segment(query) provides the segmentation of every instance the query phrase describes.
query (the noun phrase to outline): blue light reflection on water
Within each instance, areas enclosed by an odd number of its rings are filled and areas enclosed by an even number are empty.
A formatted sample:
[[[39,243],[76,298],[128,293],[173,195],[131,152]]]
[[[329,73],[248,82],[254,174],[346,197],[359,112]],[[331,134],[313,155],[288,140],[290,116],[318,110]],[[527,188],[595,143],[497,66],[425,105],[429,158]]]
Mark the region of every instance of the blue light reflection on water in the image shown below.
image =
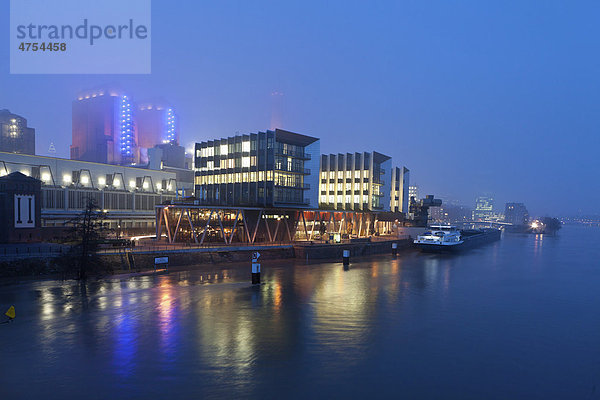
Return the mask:
[[[565,227],[558,237],[507,235],[501,242],[460,255],[424,255],[406,252],[395,259],[389,256],[353,260],[348,272],[338,263],[263,262],[263,285],[250,286],[247,266],[228,266],[224,269],[201,265],[194,271],[81,284],[47,281],[0,287],[0,305],[15,304],[19,319],[0,328],[0,340],[6,344],[0,362],[5,391],[2,398],[44,397],[73,398],[84,395],[88,398],[288,397],[303,398],[353,397],[464,398],[599,398],[595,388],[600,379],[600,346],[596,337],[600,329],[600,272],[598,262],[599,229]]]

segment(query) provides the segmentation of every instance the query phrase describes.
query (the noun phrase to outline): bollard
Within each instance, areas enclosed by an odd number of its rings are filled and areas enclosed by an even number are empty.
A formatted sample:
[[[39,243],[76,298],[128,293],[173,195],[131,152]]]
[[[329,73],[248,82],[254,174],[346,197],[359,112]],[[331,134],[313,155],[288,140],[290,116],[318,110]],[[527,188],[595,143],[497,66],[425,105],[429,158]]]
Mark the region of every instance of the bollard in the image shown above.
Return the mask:
[[[343,265],[345,266],[349,265],[350,255],[350,250],[343,250]]]
[[[399,245],[395,242],[391,244],[392,248],[392,254],[395,258],[397,255],[397,245]]]
[[[252,284],[260,284],[260,263],[258,263],[258,258],[260,257],[260,253],[255,251],[252,255]]]

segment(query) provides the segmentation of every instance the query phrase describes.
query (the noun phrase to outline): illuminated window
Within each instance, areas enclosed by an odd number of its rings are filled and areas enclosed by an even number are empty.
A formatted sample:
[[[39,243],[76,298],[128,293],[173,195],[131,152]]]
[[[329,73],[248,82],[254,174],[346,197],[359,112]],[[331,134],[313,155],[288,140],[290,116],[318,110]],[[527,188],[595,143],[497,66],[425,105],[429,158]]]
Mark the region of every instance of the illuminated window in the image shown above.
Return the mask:
[[[136,183],[135,180],[130,180],[129,185],[130,188],[134,188],[136,187]]]
[[[81,178],[81,182],[83,185],[87,185],[89,182],[89,177],[87,176],[82,176]]]
[[[105,177],[99,177],[98,180],[98,184],[102,186],[106,184],[106,180]]]
[[[242,157],[242,168],[249,168],[250,166],[250,157]],[[246,143],[249,145],[249,142],[243,142]]]
[[[228,153],[228,146],[227,144],[224,144],[220,145],[220,154],[223,155],[227,155]]]
[[[63,175],[63,183],[68,185],[72,183],[72,179],[71,175],[67,174]]]
[[[242,152],[249,152],[250,150],[250,143],[249,141],[245,141],[243,142],[242,143]]]

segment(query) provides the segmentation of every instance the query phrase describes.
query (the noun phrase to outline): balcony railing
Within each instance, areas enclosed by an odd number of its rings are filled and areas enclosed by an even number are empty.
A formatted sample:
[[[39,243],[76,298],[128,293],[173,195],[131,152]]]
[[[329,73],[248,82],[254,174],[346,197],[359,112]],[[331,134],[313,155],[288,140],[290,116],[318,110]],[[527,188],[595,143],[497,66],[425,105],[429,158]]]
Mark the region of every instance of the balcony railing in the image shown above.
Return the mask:
[[[310,185],[306,183],[304,184],[299,185],[295,184],[289,185],[283,182],[275,182],[275,186],[280,187],[286,188],[301,189],[306,190],[310,189]]]
[[[286,165],[277,166],[276,164],[274,169],[278,171],[289,172],[298,173],[306,175],[310,175],[312,171],[308,168],[296,167],[287,168],[289,167]]]
[[[276,147],[275,150],[275,154],[280,155],[309,160],[312,158],[310,153],[306,153],[302,151],[295,151],[285,150],[281,148]]]

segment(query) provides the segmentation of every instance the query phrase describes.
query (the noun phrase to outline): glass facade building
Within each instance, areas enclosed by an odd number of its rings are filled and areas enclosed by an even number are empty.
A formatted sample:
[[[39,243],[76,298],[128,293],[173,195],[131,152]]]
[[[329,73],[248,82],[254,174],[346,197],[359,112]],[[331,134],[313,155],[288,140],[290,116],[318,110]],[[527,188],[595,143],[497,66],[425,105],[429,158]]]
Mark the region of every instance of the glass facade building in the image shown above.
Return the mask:
[[[365,152],[361,153],[333,154],[321,156],[320,177],[320,188],[319,207],[323,209],[365,211],[390,211],[391,200],[391,157],[375,152]]]
[[[320,140],[316,138],[279,129],[262,132],[240,135],[227,138],[196,143],[195,148],[195,196],[199,204],[217,206],[243,206],[313,208],[317,207],[318,175],[318,157],[320,153]]]

